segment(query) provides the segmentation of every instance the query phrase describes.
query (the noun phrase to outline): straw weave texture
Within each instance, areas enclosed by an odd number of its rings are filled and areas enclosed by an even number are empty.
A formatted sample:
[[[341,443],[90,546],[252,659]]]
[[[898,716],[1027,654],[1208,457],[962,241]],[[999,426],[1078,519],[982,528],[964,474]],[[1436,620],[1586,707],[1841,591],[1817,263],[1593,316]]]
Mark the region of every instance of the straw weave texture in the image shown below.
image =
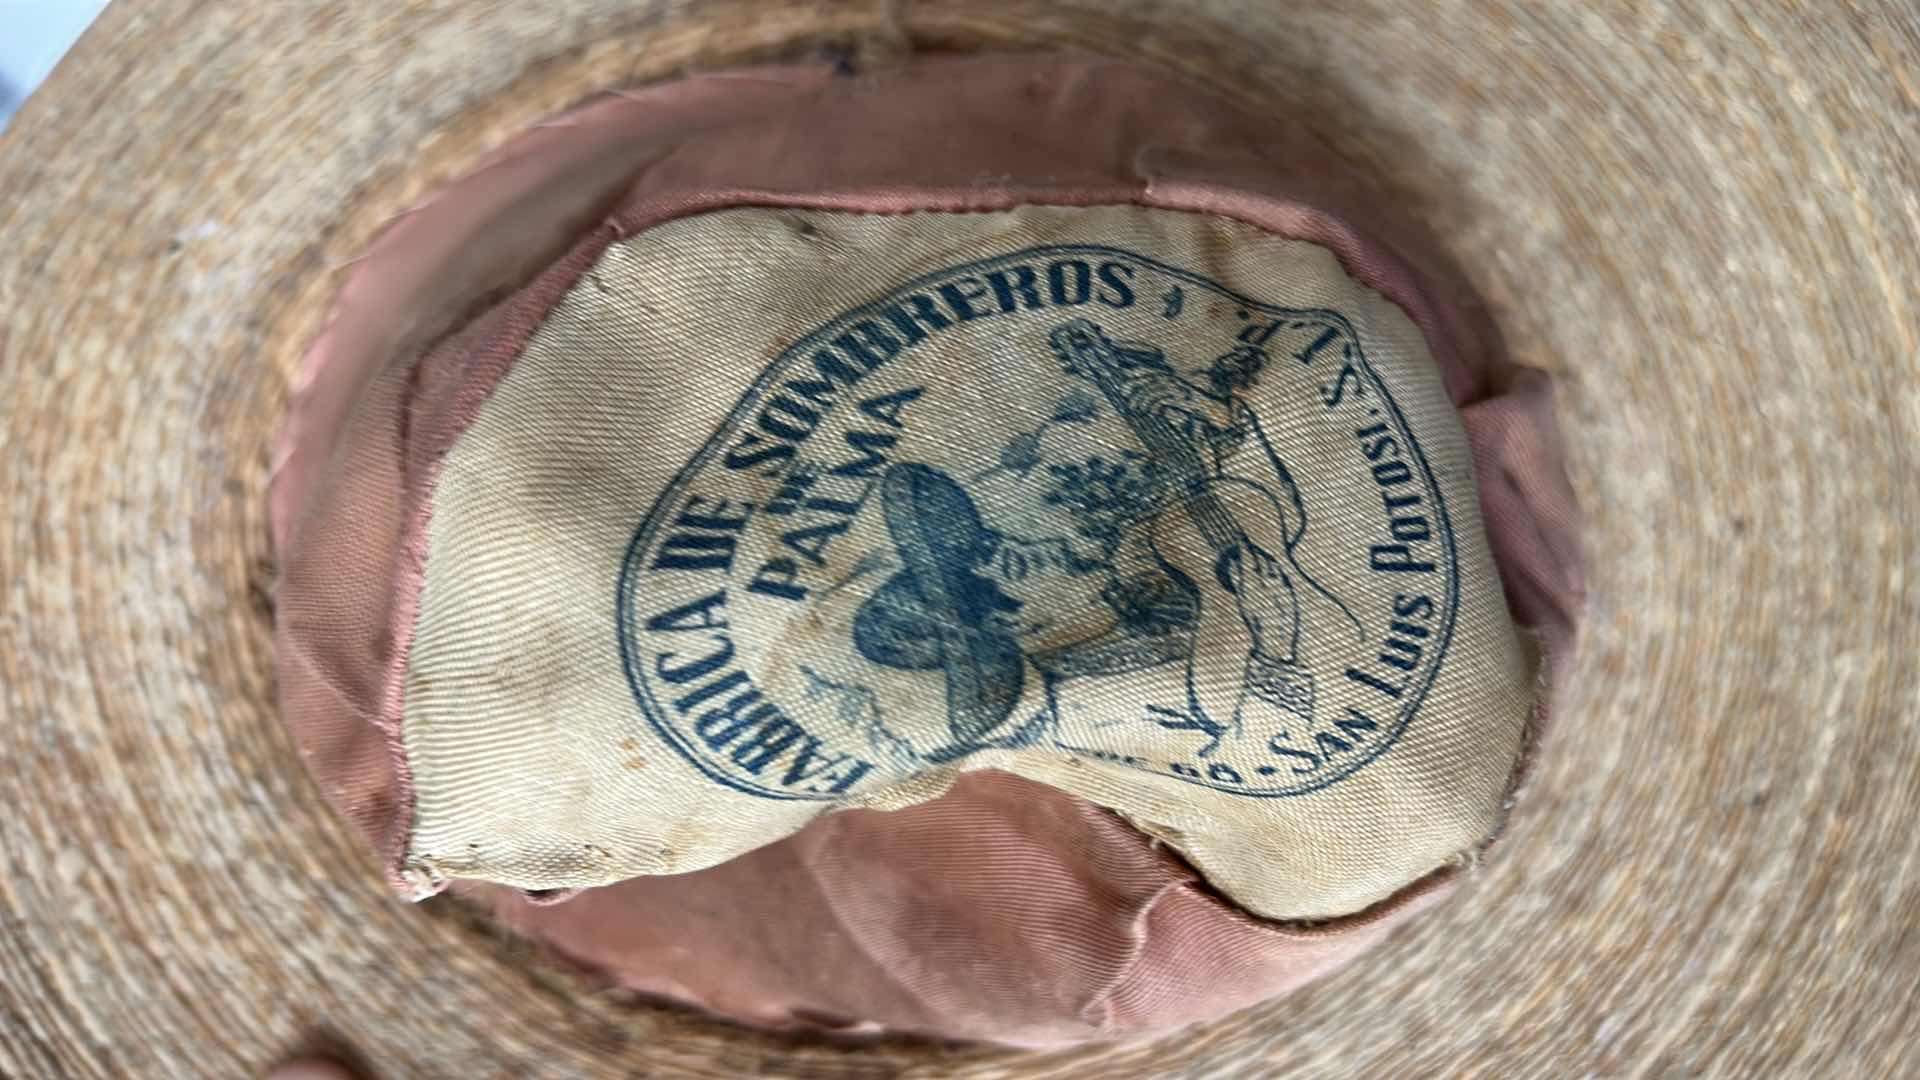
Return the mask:
[[[900,3],[350,2],[303,4],[130,0],[112,6],[0,139],[0,1076],[250,1075],[303,1045],[350,1043],[379,1075],[1040,1076],[1094,1075],[1895,1075],[1920,1057],[1920,478],[1913,459],[1920,410],[1920,20],[1909,3],[1247,2]],[[592,992],[441,900],[416,910],[390,899],[362,846],[326,810],[275,718],[264,472],[295,365],[347,263],[380,226],[511,133],[601,88],[770,58],[837,53],[871,65],[907,49],[1072,47],[1160,64],[1238,102],[1299,117],[1437,233],[1492,305],[1515,360],[1555,373],[1573,481],[1588,519],[1590,612],[1538,775],[1502,846],[1452,901],[1344,972],[1305,992],[1157,1044],[1036,1056],[895,1042],[853,1049],[769,1036]]]

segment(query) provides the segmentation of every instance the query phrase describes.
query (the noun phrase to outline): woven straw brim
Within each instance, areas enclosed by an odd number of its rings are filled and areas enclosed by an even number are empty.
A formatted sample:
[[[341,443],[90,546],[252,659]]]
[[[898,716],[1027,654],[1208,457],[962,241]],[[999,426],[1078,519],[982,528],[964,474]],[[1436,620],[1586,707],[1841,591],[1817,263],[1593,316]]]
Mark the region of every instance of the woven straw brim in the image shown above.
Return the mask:
[[[340,3],[310,7],[150,0],[113,5],[0,140],[0,720],[0,1075],[244,1075],[315,1042],[351,1044],[383,1075],[749,1075],[858,1076],[1622,1074],[1891,1075],[1920,1055],[1920,588],[1920,483],[1911,449],[1920,426],[1920,35],[1908,3],[1886,0],[1818,16],[1729,0],[1682,4],[1113,2],[852,4]],[[1434,230],[1490,302],[1516,361],[1554,372],[1574,485],[1587,515],[1590,611],[1535,783],[1504,844],[1453,900],[1350,969],[1293,997],[1156,1044],[1037,1056],[896,1042],[853,1049],[771,1036],[589,990],[441,900],[417,910],[391,899],[370,856],[326,809],[275,716],[264,476],[293,373],[346,263],[391,219],[513,132],[600,89],[773,57],[828,54],[880,65],[905,49],[1072,47],[1159,64],[1249,106],[1297,116]]]

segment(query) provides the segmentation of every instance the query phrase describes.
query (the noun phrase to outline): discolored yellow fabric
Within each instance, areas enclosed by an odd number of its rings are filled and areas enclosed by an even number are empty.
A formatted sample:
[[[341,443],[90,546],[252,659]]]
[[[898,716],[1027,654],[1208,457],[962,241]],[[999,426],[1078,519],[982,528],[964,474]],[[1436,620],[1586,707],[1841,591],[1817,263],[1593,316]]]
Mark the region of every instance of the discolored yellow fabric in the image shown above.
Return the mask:
[[[1361,910],[1475,847],[1497,824],[1533,701],[1530,676],[1481,532],[1467,442],[1419,332],[1398,308],[1349,276],[1329,251],[1221,217],[1120,206],[890,215],[743,208],[685,218],[617,242],[561,301],[441,463],[402,730],[418,798],[407,858],[417,873],[549,890],[701,869],[778,839],[838,806],[899,807],[939,795],[959,769],[1000,768],[1088,798],[1174,846],[1237,904],[1269,918],[1327,918]]]
[[[1902,432],[1920,417],[1911,289],[1920,267],[1912,213],[1920,48],[1908,5],[1875,0],[1818,21],[1787,5],[1320,2],[1249,20],[1246,5],[1136,0],[635,6],[622,0],[414,5],[352,0],[309,18],[262,17],[258,7],[152,0],[111,7],[0,138],[0,295],[6,295],[6,534],[4,847],[15,863],[0,889],[0,1072],[22,1076],[257,1075],[323,1030],[392,1075],[931,1077],[1375,1075],[1899,1075],[1919,1050],[1911,974],[1920,963],[1919,805],[1914,507],[1920,491]],[[1387,183],[1405,212],[1440,235],[1488,298],[1517,359],[1554,372],[1573,479],[1588,514],[1596,603],[1533,788],[1491,859],[1447,904],[1318,987],[1159,1040],[1040,1055],[886,1041],[853,1051],[647,1006],[543,973],[450,901],[396,903],[359,836],[326,805],[276,715],[268,596],[273,573],[262,476],[300,356],[375,230],[500,142],[592,91],[723,65],[849,32],[931,48],[1075,48],[1162,64],[1269,116],[1300,116]]]

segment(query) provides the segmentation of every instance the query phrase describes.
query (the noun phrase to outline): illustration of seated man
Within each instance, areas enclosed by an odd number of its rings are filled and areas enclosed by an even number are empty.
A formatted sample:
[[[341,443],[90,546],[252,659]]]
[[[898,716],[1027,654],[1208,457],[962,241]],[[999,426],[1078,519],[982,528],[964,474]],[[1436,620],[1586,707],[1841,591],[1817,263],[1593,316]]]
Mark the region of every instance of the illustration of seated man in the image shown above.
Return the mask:
[[[1327,613],[1324,633],[1364,633],[1348,608],[1300,568],[1297,550],[1308,521],[1299,490],[1241,392],[1255,384],[1266,358],[1258,347],[1237,347],[1204,370],[1205,388],[1182,376],[1151,346],[1113,340],[1095,323],[1078,318],[1054,328],[1049,340],[1067,380],[1050,418],[1006,443],[997,465],[962,480],[928,463],[895,463],[885,474],[878,494],[896,571],[860,605],[851,625],[855,646],[868,661],[894,670],[939,673],[944,679],[950,743],[924,750],[923,761],[934,763],[1041,737],[1077,742],[1087,729],[1142,722],[1194,734],[1197,756],[1209,755],[1226,739],[1312,727],[1315,702],[1302,600]]]

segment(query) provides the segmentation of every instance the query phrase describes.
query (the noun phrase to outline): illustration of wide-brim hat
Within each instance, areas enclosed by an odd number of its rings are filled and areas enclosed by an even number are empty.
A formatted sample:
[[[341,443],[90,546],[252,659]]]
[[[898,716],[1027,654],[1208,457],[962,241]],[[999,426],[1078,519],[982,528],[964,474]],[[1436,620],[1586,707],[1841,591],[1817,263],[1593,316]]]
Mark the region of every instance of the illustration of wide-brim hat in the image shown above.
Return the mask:
[[[707,4],[412,7],[357,2],[285,16],[170,1],[112,6],[0,138],[0,474],[10,511],[0,545],[5,884],[0,886],[0,1072],[29,1076],[247,1074],[306,1046],[348,1045],[384,1074],[1238,1075],[1288,1072],[1894,1073],[1910,1056],[1919,916],[1920,608],[1910,436],[1920,426],[1912,146],[1920,142],[1919,38],[1898,4],[1867,5],[1826,21],[1764,7],[1293,5],[1255,17],[1228,4]],[[282,419],[344,275],[384,228],[516,134],[603,91],[776,61],[884,71],[916,54],[1070,50],[1155,67],[1252,113],[1288,118],[1374,180],[1483,298],[1513,360],[1553,374],[1589,596],[1578,645],[1558,672],[1553,728],[1497,850],[1439,905],[1357,962],[1302,991],[1160,1040],[1031,1052],[891,1038],[855,1043],[749,1029],[582,979],[458,903],[398,904],[351,824],[336,816],[279,719],[272,624],[278,575],[266,487]]]

